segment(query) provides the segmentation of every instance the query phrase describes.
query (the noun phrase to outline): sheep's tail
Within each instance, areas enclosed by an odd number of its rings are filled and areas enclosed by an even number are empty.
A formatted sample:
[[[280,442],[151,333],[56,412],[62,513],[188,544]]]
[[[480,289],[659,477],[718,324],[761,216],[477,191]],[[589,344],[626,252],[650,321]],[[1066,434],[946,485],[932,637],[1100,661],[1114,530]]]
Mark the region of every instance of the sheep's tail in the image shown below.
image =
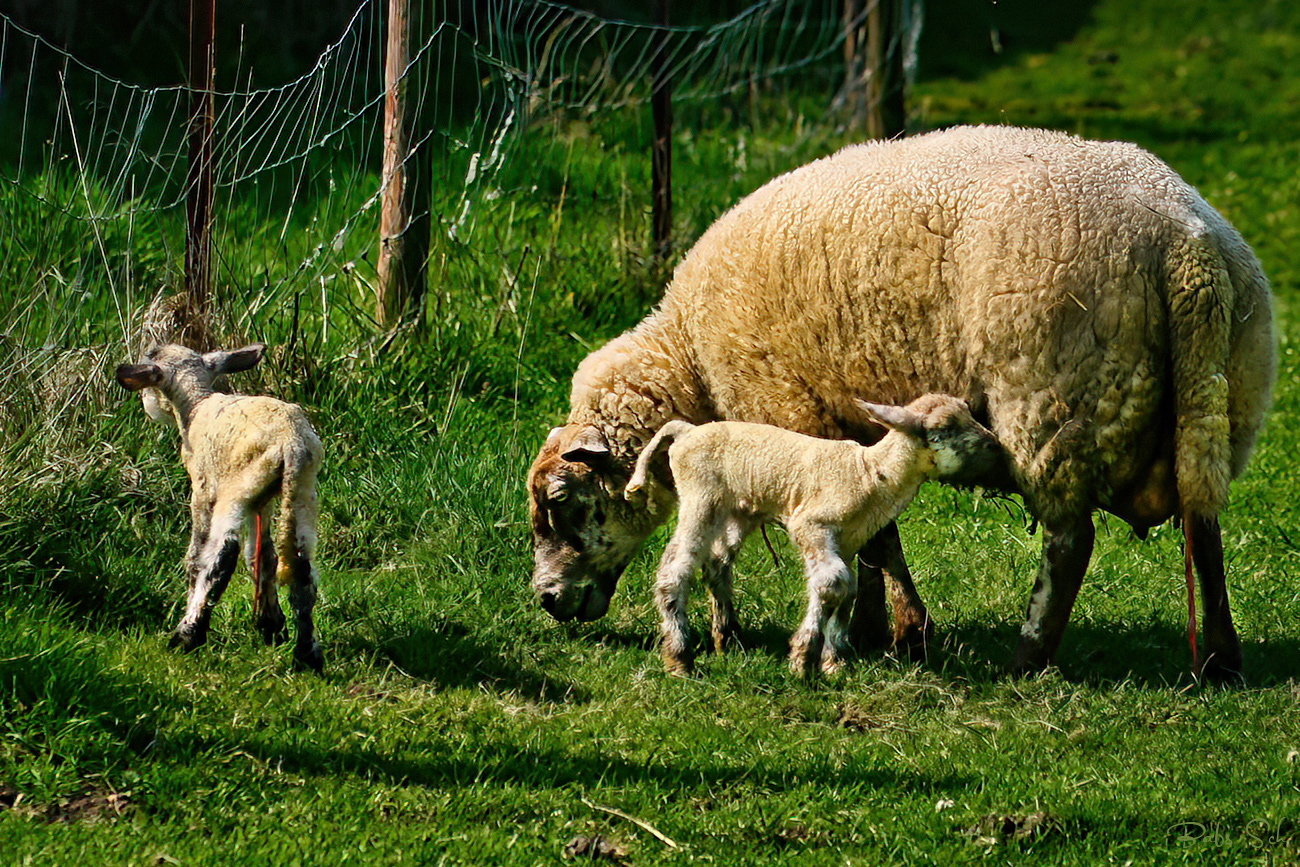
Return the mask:
[[[279,515],[275,545],[278,558],[276,582],[283,586],[293,582],[296,571],[309,570],[315,547],[317,502],[315,485],[320,453],[304,444],[292,443],[284,446]]]
[[[1168,312],[1175,419],[1174,446],[1175,479],[1184,531],[1184,560],[1188,597],[1188,639],[1195,669],[1197,665],[1195,589],[1191,548],[1191,521],[1196,518],[1214,519],[1225,503],[1233,473],[1228,370],[1234,297],[1234,288],[1222,256],[1207,236],[1191,237],[1172,262],[1168,290]]]
[[[629,498],[644,486],[647,480],[650,465],[662,451],[666,450],[676,439],[694,429],[695,425],[679,419],[666,422],[650,441],[638,458],[633,474],[624,491],[625,498]]]

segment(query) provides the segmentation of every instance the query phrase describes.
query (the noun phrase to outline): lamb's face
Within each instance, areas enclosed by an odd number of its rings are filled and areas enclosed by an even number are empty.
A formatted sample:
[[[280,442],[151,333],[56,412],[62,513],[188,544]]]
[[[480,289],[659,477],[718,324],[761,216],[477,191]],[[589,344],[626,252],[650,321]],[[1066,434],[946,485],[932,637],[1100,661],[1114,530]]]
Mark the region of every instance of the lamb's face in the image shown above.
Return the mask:
[[[925,432],[925,440],[933,456],[935,478],[957,485],[988,485],[1008,474],[1008,459],[1005,450],[991,431],[974,419],[966,403],[958,398],[945,395],[929,394],[915,400],[906,408],[920,419]]]
[[[628,474],[616,465],[607,451],[593,450],[581,440],[586,429],[573,425],[553,430],[529,472],[528,483],[534,562],[532,585],[541,606],[558,621],[597,619],[606,614],[618,580],[640,545],[657,525],[647,509],[632,506],[620,495]]]
[[[143,354],[139,363],[119,365],[114,375],[118,383],[128,390],[140,392],[145,411],[153,420],[178,424],[182,423],[180,407],[190,405],[212,391],[215,381],[224,374],[250,369],[259,361],[264,350],[264,345],[255,344],[232,351],[215,351],[204,354],[178,344],[166,344],[151,348]]]

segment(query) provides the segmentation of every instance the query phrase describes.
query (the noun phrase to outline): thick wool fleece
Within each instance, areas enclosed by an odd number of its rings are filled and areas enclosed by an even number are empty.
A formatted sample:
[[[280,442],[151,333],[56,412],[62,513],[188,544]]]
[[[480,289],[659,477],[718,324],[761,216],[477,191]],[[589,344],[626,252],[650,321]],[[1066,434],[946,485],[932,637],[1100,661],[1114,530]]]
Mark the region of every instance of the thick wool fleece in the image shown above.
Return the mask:
[[[777,178],[741,201],[705,233],[679,266],[659,308],[637,328],[588,357],[575,375],[570,422],[598,425],[625,462],[667,418],[723,418],[767,423],[819,436],[873,438],[852,398],[902,404],[929,390],[964,397],[1011,453],[1015,482],[1040,520],[1069,520],[1098,505],[1155,524],[1176,508],[1212,516],[1224,502],[1228,481],[1243,469],[1268,404],[1276,364],[1269,287],[1253,254],[1233,228],[1165,164],[1133,144],[1088,141],[1056,132],[1003,127],[964,127],[893,142],[853,146]]]

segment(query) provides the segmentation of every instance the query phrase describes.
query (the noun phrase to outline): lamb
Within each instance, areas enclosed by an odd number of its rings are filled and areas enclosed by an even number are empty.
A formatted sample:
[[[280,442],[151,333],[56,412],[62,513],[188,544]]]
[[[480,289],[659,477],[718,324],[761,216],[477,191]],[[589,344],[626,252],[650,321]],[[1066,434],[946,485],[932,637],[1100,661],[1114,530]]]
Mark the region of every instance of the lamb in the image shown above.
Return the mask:
[[[269,397],[216,393],[213,385],[219,376],[250,369],[260,361],[265,347],[258,343],[231,351],[200,353],[178,344],[166,344],[145,353],[139,364],[119,364],[114,377],[126,390],[141,392],[145,409],[153,419],[174,424],[181,433],[181,457],[191,481],[192,534],[185,562],[189,583],[187,607],[169,642],[187,653],[206,642],[212,608],[217,604],[234,571],[244,537],[243,552],[254,583],[254,624],[268,644],[287,639],[285,616],[277,597],[276,582],[289,585],[289,601],[296,619],[295,665],[320,673],[325,659],[314,634],[312,614],[319,582],[314,564],[318,502],[315,484],[323,452],[322,445],[301,407]],[[278,530],[272,543],[271,518],[278,505]]]
[[[661,303],[638,326],[588,355],[574,374],[568,417],[545,441],[528,474],[535,596],[557,620],[591,620],[606,613],[619,576],[641,543],[670,514],[674,497],[665,472],[652,472],[644,500],[632,505],[619,496],[646,441],[669,419],[758,421],[821,437],[871,441],[876,435],[851,403],[856,396],[899,406],[928,391],[961,397],[1007,449],[1007,461],[963,481],[1021,495],[1043,534],[1043,553],[1011,670],[1032,671],[1052,663],[1093,549],[1092,511],[1104,508],[1129,522],[1138,533],[1178,515],[1201,581],[1206,677],[1231,679],[1240,673],[1240,645],[1229,614],[1218,519],[1231,481],[1243,471],[1270,401],[1276,361],[1270,286],[1251,250],[1232,226],[1168,166],[1134,144],[1090,141],[1051,131],[1003,127],[962,127],[895,141],[855,145],[770,181],[716,220],[677,267]],[[894,641],[910,649],[925,644],[928,620],[891,523],[859,553],[860,593],[851,633],[860,648],[886,639],[885,578],[893,585]]]
[[[976,463],[1000,459],[1001,449],[991,432],[974,420],[963,400],[930,393],[901,408],[855,401],[869,419],[890,431],[871,447],[850,441],[819,439],[767,425],[722,421],[696,426],[678,419],[666,423],[642,452],[624,494],[629,500],[646,485],[651,464],[666,450],[679,502],[679,521],[659,564],[654,595],[661,620],[663,658],[670,674],[688,674],[694,665],[685,613],[690,575],[702,562],[713,603],[715,648],[721,651],[735,634],[731,596],[731,563],[743,542],[756,526],[768,521],[781,522],[804,560],[808,600],[804,621],[791,640],[790,667],[797,677],[838,670],[848,655],[847,628],[857,585],[840,552],[854,552],[904,510],[927,478],[952,477]]]

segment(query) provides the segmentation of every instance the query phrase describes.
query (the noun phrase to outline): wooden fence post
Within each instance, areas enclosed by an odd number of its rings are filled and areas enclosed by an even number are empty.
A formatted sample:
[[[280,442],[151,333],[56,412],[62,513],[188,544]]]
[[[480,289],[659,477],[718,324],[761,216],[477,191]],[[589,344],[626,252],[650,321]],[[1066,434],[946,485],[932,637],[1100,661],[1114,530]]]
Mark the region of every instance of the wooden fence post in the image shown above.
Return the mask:
[[[411,66],[411,37],[413,29],[410,0],[389,0],[385,76],[386,85],[378,279],[377,319],[382,326],[391,326],[417,311],[424,298],[430,237],[428,143],[419,139],[427,130],[420,129],[421,106],[424,98],[423,73]]]
[[[672,114],[671,103],[672,85],[668,54],[670,35],[667,29],[669,21],[669,0],[658,0],[658,23],[662,29],[657,36],[657,45],[653,56],[651,97],[654,132],[652,147],[652,232],[653,258],[660,267],[668,260],[671,250],[672,218],[672,179],[671,162],[672,140]]]
[[[187,172],[186,203],[187,228],[185,252],[185,287],[194,316],[191,338],[208,333],[211,287],[211,231],[213,200],[214,58],[215,0],[190,0],[189,86],[191,91],[191,112],[188,134],[189,163]]]

